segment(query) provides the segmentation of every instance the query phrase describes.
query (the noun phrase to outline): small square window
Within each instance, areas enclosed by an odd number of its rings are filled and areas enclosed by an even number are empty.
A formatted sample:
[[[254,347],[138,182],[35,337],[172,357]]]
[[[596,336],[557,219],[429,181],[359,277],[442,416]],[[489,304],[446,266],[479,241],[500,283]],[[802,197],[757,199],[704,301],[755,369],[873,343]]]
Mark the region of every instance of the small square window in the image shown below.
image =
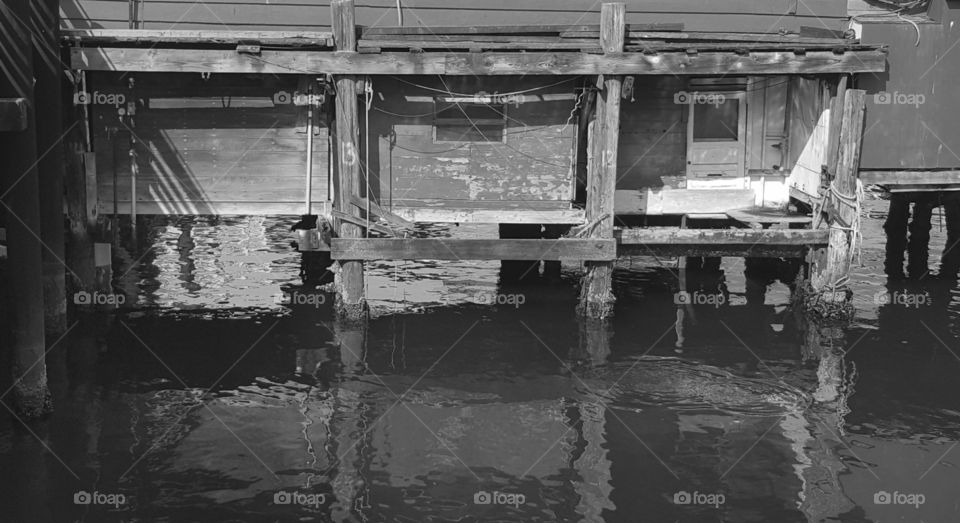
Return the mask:
[[[504,104],[465,103],[461,102],[448,102],[437,100],[435,104],[434,137],[436,142],[453,142],[502,143],[506,135],[506,108]]]
[[[739,119],[739,100],[732,98],[728,98],[721,102],[713,104],[697,104],[694,109],[693,141],[735,141],[739,139],[738,133]]]

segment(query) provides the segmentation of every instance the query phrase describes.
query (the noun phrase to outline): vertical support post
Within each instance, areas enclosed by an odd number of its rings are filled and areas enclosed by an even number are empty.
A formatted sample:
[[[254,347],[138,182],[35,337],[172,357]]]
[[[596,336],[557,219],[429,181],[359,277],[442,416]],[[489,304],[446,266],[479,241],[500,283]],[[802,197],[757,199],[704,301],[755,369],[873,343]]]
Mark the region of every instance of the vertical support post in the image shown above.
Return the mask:
[[[960,196],[954,191],[943,193],[942,198],[947,227],[947,239],[941,258],[939,273],[940,279],[955,280],[960,272]]]
[[[359,198],[360,160],[357,89],[358,79],[357,75],[338,75],[334,77],[336,88],[336,140],[337,166],[336,179],[338,184],[335,205],[340,212],[359,217],[359,210],[351,202],[351,198]],[[340,267],[335,276],[336,300],[335,306],[338,317],[346,321],[358,321],[366,318],[367,306],[364,295],[364,270],[363,261],[340,261]],[[357,45],[354,0],[332,0],[331,4],[334,41],[338,52],[356,52]],[[339,236],[345,238],[361,238],[360,226],[341,220],[336,220],[335,228]]]
[[[7,279],[8,296],[15,301],[9,308],[13,321],[11,341],[14,408],[26,417],[40,417],[51,410],[45,360],[45,350],[41,227],[39,175],[36,167],[37,153],[32,39],[29,28],[22,22],[30,19],[30,3],[26,0],[4,0],[0,5],[0,16],[6,29],[0,32],[0,47],[7,53],[4,60],[7,74],[0,76],[0,97],[21,98],[26,99],[26,130],[0,133],[0,154],[6,162],[6,168],[2,170],[2,203],[6,217],[8,250]]]
[[[837,88],[837,92],[831,103],[831,110],[828,133],[827,170],[828,175],[832,178],[836,176],[840,141],[840,135],[842,126],[845,94],[847,89],[848,79],[848,75],[842,75],[839,80]],[[824,185],[830,184],[828,179]]]
[[[865,92],[861,90],[847,89],[840,105],[842,109],[842,122],[838,146],[836,173],[832,182],[833,204],[833,214],[830,224],[829,244],[825,268],[813,277],[812,286],[819,291],[831,289],[840,280],[848,274],[857,224],[857,214],[860,202],[857,187],[857,181],[862,143],[865,103]]]
[[[61,137],[63,133],[59,28],[59,2],[55,0],[40,0],[34,2],[31,11],[31,23],[35,37],[33,55],[36,82],[34,88],[35,99],[40,101],[36,106],[36,148],[43,155],[38,158],[39,184],[39,203],[41,218],[40,235],[45,245],[42,256],[44,311],[44,324],[48,340],[54,340],[66,331],[67,325],[64,217],[63,204],[64,152]]]
[[[592,142],[589,146],[593,153],[592,159],[588,160],[588,168],[586,216],[588,223],[603,217],[591,233],[591,237],[608,239],[613,237],[614,227],[614,200],[616,181],[620,124],[620,105],[623,76],[613,75],[602,75],[602,89],[598,98],[593,131],[590,135]],[[614,297],[612,287],[613,262],[587,262],[580,293],[579,313],[591,318],[606,318],[613,314]],[[604,53],[618,53],[623,51],[625,38],[625,3],[604,3],[601,9],[601,22],[600,39]]]

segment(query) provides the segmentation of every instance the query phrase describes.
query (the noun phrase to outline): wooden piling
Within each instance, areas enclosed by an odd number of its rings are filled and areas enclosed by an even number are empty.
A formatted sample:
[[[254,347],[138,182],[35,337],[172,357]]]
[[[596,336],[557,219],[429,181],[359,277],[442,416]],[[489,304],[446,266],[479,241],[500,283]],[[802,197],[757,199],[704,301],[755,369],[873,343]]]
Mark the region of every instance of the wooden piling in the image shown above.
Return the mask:
[[[36,166],[37,150],[33,84],[33,61],[30,29],[22,22],[31,18],[28,0],[3,0],[0,4],[0,46],[5,52],[4,62],[6,74],[0,76],[0,97],[24,99],[26,129],[0,133],[0,152],[6,164],[3,170],[2,203],[5,208],[8,246],[7,281],[8,294],[14,302],[9,309],[13,320],[11,341],[14,408],[25,417],[38,417],[51,411],[50,395],[47,383],[45,352],[41,226],[39,177]]]
[[[606,215],[591,232],[591,238],[613,238],[614,226],[614,199],[616,183],[620,121],[620,106],[623,76],[614,75],[601,75],[602,89],[597,99],[596,113],[589,139],[592,156],[588,161],[586,220],[590,222]],[[612,291],[613,262],[585,262],[586,273],[583,277],[578,308],[580,313],[590,318],[605,318],[612,315],[615,298]],[[623,51],[625,39],[625,3],[604,3],[601,9],[600,39],[604,53],[619,53]]]
[[[64,213],[64,177],[63,120],[59,28],[59,0],[35,0],[33,4],[31,23],[35,37],[34,56],[36,109],[36,130],[37,150],[41,155],[38,159],[41,225],[41,237],[45,246],[42,252],[44,303],[44,322],[47,338],[52,341],[66,331],[67,325]]]
[[[911,279],[923,279],[929,275],[929,247],[932,213],[938,202],[935,195],[924,193],[916,196],[913,206],[912,216],[909,225],[909,236],[907,244],[907,276]]]
[[[360,198],[359,185],[361,174],[357,90],[359,78],[355,75],[338,75],[334,77],[336,89],[335,106],[335,150],[337,158],[336,179],[337,184],[335,206],[339,212],[359,217],[359,209],[350,202],[354,198]],[[335,273],[336,302],[335,307],[338,317],[346,321],[356,321],[364,319],[367,314],[367,306],[364,294],[364,268],[363,261],[339,261],[340,268]],[[334,39],[337,51],[356,52],[357,40],[355,20],[355,6],[353,0],[332,0],[331,5]],[[340,238],[362,238],[361,229],[358,225],[340,219],[335,219],[335,228]]]
[[[842,103],[843,111],[841,128],[839,137],[837,165],[828,198],[831,202],[831,214],[829,243],[825,266],[815,272],[812,279],[813,288],[818,291],[833,291],[838,282],[847,276],[851,262],[853,245],[858,226],[859,196],[857,186],[857,180],[862,142],[865,102],[865,92],[861,90],[847,89]]]

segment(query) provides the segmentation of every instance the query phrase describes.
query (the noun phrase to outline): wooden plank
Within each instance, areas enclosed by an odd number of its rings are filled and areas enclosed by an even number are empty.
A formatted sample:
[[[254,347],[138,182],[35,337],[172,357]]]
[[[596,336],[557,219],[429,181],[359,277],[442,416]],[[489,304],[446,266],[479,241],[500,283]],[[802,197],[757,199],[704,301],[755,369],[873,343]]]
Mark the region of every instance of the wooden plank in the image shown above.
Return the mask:
[[[896,186],[909,185],[913,186],[955,184],[960,183],[960,170],[939,170],[917,171],[895,170],[861,170],[858,174],[862,183],[889,186]]]
[[[528,209],[520,208],[511,210],[446,207],[440,208],[394,207],[392,212],[402,218],[412,222],[421,223],[479,223],[496,224],[500,223],[523,224],[568,224],[575,225],[585,223],[585,211],[578,209]]]
[[[384,220],[392,227],[399,228],[403,230],[413,230],[415,224],[391,212],[383,210],[380,206],[366,198],[355,196],[350,197],[351,204],[359,209],[365,211],[369,210],[370,214],[375,215],[370,217],[372,220],[378,217]]]
[[[802,257],[810,247],[825,246],[828,241],[828,230],[772,229],[762,230],[754,229],[625,229],[616,232],[620,246],[618,254],[657,256],[699,256]]]
[[[28,113],[27,99],[22,98],[4,98],[0,100],[0,132],[17,132],[27,130]]]
[[[578,53],[396,53],[364,54],[351,52],[263,51],[260,56],[237,54],[234,50],[194,49],[72,48],[71,67],[78,70],[109,71],[197,72],[282,74],[295,73],[377,75],[518,75],[597,75],[601,74],[634,75],[698,75],[734,72],[739,75],[760,74],[821,74],[883,72],[886,66],[885,52],[879,49],[865,48],[840,54],[824,51],[813,51],[802,55],[786,52],[758,52],[743,56],[731,53],[702,53],[692,56],[680,52],[651,55],[632,53],[611,53],[602,55]]]
[[[213,215],[234,216],[257,215],[279,215],[300,216],[303,211],[303,201],[299,199],[295,201],[157,201],[138,201],[136,206],[138,215]],[[313,200],[313,213],[323,215],[329,215],[331,208],[329,202]],[[108,215],[113,213],[113,202],[101,200],[96,208],[101,215]],[[130,201],[118,201],[117,210],[118,214],[127,214],[130,210]]]
[[[358,45],[361,51],[372,48],[381,49],[404,49],[439,50],[471,49],[494,50],[576,50],[587,49],[600,51],[596,41],[576,41],[560,40],[536,42],[530,41],[493,42],[473,41],[439,41],[423,40],[419,41],[409,40],[361,40]]]
[[[63,40],[80,43],[86,45],[106,43],[159,43],[182,44],[194,43],[211,44],[236,44],[242,41],[252,41],[264,44],[297,47],[301,46],[322,47],[331,47],[333,42],[333,32],[301,31],[262,31],[240,30],[193,30],[173,29],[159,30],[137,29],[114,29],[86,28],[84,29],[63,29],[60,36]]]
[[[662,190],[658,188],[647,188],[636,190],[617,190],[615,196],[615,214],[620,215],[645,215],[705,213],[725,213],[731,210],[752,208],[755,203],[755,192],[751,189],[678,189]]]
[[[392,260],[415,259],[450,260],[586,260],[609,261],[616,259],[616,242],[611,239],[555,239],[452,239],[448,238],[406,239],[357,239],[333,238],[331,248],[332,258],[336,260]]]

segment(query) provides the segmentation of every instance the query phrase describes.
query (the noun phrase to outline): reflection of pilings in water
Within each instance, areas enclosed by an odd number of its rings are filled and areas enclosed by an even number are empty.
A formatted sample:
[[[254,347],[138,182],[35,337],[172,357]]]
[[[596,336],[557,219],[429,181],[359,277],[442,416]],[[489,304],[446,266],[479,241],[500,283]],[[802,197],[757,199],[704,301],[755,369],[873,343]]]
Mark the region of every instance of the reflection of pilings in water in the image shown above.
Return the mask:
[[[960,193],[953,191],[942,193],[941,199],[947,224],[947,235],[946,244],[941,259],[941,264],[939,272],[939,277],[944,278],[952,279],[956,278],[960,269]]]
[[[839,480],[839,475],[847,470],[838,452],[846,446],[842,440],[844,417],[848,412],[847,401],[852,392],[855,373],[847,373],[844,360],[845,334],[843,329],[835,325],[818,323],[798,312],[796,318],[804,339],[801,349],[803,360],[815,359],[819,361],[817,373],[818,383],[813,395],[814,403],[801,427],[797,420],[784,420],[784,432],[795,441],[795,448],[799,448],[797,472],[803,483],[803,489],[800,493],[802,510],[811,522],[837,518],[855,507],[854,503],[844,493]]]
[[[192,237],[193,221],[193,217],[187,217],[181,221],[181,233],[177,241],[177,248],[180,267],[179,278],[183,283],[182,287],[189,292],[196,290],[196,285],[194,282],[195,263],[193,259],[193,250],[196,245]]]
[[[912,217],[909,227],[909,238],[907,247],[908,255],[907,274],[912,279],[921,279],[928,275],[929,246],[932,212],[936,204],[935,196],[924,194],[915,198]]]
[[[367,324],[343,324],[339,322],[334,324],[335,344],[339,347],[342,370],[341,382],[334,391],[335,407],[329,438],[334,442],[332,465],[336,470],[335,476],[332,481],[332,487],[335,500],[330,507],[333,521],[352,521],[354,510],[364,507],[363,499],[367,497],[367,487],[363,477],[364,450],[368,447],[368,441],[371,435],[365,432],[363,415],[366,410],[362,404],[362,390],[350,387],[365,369]],[[351,413],[357,417],[347,415]]]
[[[584,517],[586,521],[602,521],[603,510],[612,510],[616,508],[611,500],[612,486],[612,477],[611,462],[608,455],[604,426],[607,408],[600,402],[581,402],[579,406],[580,429],[579,438],[584,448],[582,453],[574,462],[573,467],[581,479],[573,484],[578,497],[576,512]]]
[[[610,498],[612,490],[612,479],[611,464],[606,447],[606,442],[604,426],[606,415],[606,407],[599,401],[581,401],[577,407],[580,427],[578,433],[579,438],[578,446],[583,445],[583,452],[574,460],[573,467],[578,473],[581,480],[573,483],[579,499],[576,512],[581,515],[588,521],[601,521],[603,511],[616,509]],[[591,365],[598,366],[605,363],[611,352],[611,343],[613,335],[612,323],[608,320],[592,319],[578,315],[579,343],[570,359],[577,361],[588,359]],[[598,390],[594,392],[602,393],[606,391]]]

